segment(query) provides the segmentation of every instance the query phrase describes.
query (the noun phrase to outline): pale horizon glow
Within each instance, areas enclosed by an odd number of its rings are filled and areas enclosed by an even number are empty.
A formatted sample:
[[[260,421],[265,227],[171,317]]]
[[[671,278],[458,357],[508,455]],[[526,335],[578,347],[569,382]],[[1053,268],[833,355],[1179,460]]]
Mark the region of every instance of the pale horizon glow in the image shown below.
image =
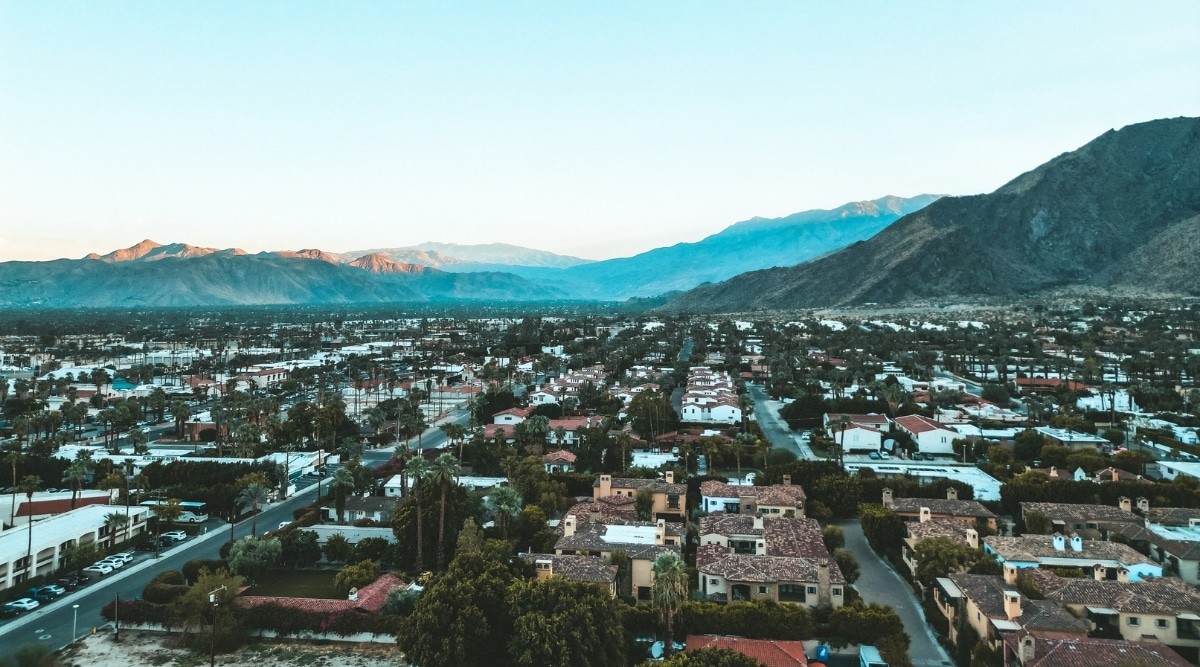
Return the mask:
[[[617,3],[0,2],[0,261],[74,257],[126,247],[143,240],[256,251],[319,248],[334,252],[416,245],[428,241],[465,244],[506,243],[592,259],[622,256],[707,236],[739,221],[895,195],[983,193],[1111,129],[1164,117],[1200,115],[1200,6],[1189,0],[1145,4],[1077,2],[983,5],[956,3]]]

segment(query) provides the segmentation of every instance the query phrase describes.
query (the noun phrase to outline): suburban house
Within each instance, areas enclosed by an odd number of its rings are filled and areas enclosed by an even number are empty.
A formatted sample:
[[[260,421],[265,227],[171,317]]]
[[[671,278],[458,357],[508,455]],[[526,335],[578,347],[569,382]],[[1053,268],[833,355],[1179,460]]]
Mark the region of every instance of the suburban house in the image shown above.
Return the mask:
[[[784,475],[782,484],[763,486],[732,485],[716,480],[709,480],[701,483],[701,509],[706,512],[718,512],[752,514],[767,516],[805,517],[805,491],[798,485],[792,485],[790,475]]]
[[[1107,539],[1111,533],[1121,531],[1131,525],[1144,525],[1145,517],[1134,512],[1134,503],[1128,497],[1121,497],[1117,506],[1043,502],[1022,502],[1020,506],[1023,520],[1027,518],[1032,511],[1045,517],[1049,521],[1053,531],[1061,533],[1073,532],[1088,538],[1096,538]],[[1137,498],[1137,507],[1147,511],[1151,508],[1146,498]]]
[[[696,553],[701,592],[708,598],[717,601],[750,600],[763,598],[809,606],[839,606],[843,603],[845,580],[824,544],[820,526],[815,520],[803,518],[767,518],[742,514],[717,513],[702,517],[700,525],[700,545]]]
[[[1064,387],[1069,391],[1083,391],[1089,389],[1086,385],[1080,382],[1072,380],[1065,380],[1058,378],[1042,378],[1018,377],[1012,381],[1023,395],[1053,393]]]
[[[522,553],[520,557],[535,567],[537,578],[540,580],[555,576],[572,581],[602,585],[615,598],[618,593],[618,566],[607,564],[602,558],[571,554],[558,555],[554,554]]]
[[[515,407],[504,410],[493,415],[493,424],[514,426],[526,420],[533,411],[529,408],[517,408]]]
[[[694,651],[702,649],[726,649],[746,656],[768,667],[806,667],[808,663],[804,642],[799,641],[756,639],[748,639],[736,636],[720,635],[689,635],[686,639],[686,651]]]
[[[362,520],[368,520],[386,523],[390,522],[398,505],[394,497],[386,497],[372,496],[368,497],[350,496],[346,498],[344,509],[344,521],[349,524]],[[336,506],[331,504],[321,506],[321,515],[324,520],[332,522],[337,520]]]
[[[1110,664],[1115,656],[1120,656],[1121,664],[1136,665],[1153,665],[1157,667],[1183,667],[1192,664],[1179,655],[1169,647],[1149,642],[1105,639],[1099,638],[1065,638],[1049,637],[1037,632],[1010,633],[1005,637],[1004,654],[1011,657],[1004,663],[1010,667],[1063,667],[1096,666]]]
[[[1116,570],[1122,568],[1128,570],[1130,581],[1138,581],[1145,577],[1162,577],[1162,567],[1125,544],[1098,540],[1085,540],[1075,534],[1068,536],[1055,534],[1051,535],[1027,535],[1019,537],[991,536],[984,539],[983,551],[993,556],[1002,564],[1011,564],[1017,568],[1072,568],[1090,573],[1096,564]]]
[[[844,451],[877,451],[881,449],[885,432],[889,430],[891,422],[885,414],[844,414],[826,413],[823,419],[824,427],[829,438],[842,446]]]
[[[574,466],[577,456],[573,453],[566,450],[558,450],[542,456],[544,469],[547,473],[566,472],[570,472],[574,470]]]
[[[1026,583],[1044,599],[1062,606],[1089,624],[1091,635],[1105,638],[1156,642],[1170,646],[1194,662],[1200,654],[1200,592],[1175,577],[1154,578],[1139,582],[1129,581],[1127,572],[1118,571],[1114,580],[1112,570],[1097,565],[1087,578],[1065,578],[1045,570],[1028,571]]]
[[[1088,624],[1053,602],[1030,599],[1019,591],[1014,577],[1011,581],[995,575],[954,574],[947,577],[938,578],[934,591],[934,602],[948,622],[950,641],[955,644],[965,637],[969,642],[978,637],[994,649],[999,649],[1007,635],[1024,631],[1035,631],[1049,637],[1082,639],[1088,636]]]
[[[601,559],[607,564],[615,552],[623,551],[630,560],[630,590],[618,590],[618,595],[631,595],[640,600],[650,600],[653,582],[652,566],[655,559],[662,553],[673,553],[682,558],[681,550],[682,538],[678,524],[670,524],[661,518],[656,523],[634,522],[611,524],[578,521],[576,515],[566,515],[561,524],[563,535],[555,544],[555,555],[578,555]]]
[[[681,419],[685,422],[699,422],[733,424],[740,422],[743,416],[733,378],[726,373],[715,371],[706,367],[691,367],[681,401]]]
[[[918,561],[915,548],[923,541],[939,537],[943,537],[959,543],[966,544],[975,549],[980,549],[979,533],[975,529],[956,519],[933,519],[927,508],[923,508],[921,521],[905,523],[907,533],[902,545],[901,556],[915,581],[917,573]]]
[[[1060,445],[1076,451],[1090,451],[1099,452],[1111,449],[1112,443],[1104,438],[1088,433],[1046,426],[1038,426],[1033,429],[1054,444]]]
[[[937,454],[954,454],[953,441],[962,437],[959,433],[938,422],[921,415],[909,415],[895,418],[894,423],[896,428],[912,437],[919,452]]]
[[[959,521],[972,529],[978,525],[986,526],[990,531],[997,531],[997,516],[977,501],[969,500],[958,500],[957,489],[950,487],[947,491],[947,499],[915,498],[894,498],[892,490],[885,487],[882,493],[882,503],[884,507],[893,511],[906,521],[949,520]]]
[[[593,498],[598,499],[619,495],[635,499],[639,490],[646,489],[652,494],[653,500],[652,516],[682,521],[686,518],[686,506],[687,485],[674,483],[674,471],[665,471],[665,479],[616,478],[606,474],[601,476],[593,485]]]

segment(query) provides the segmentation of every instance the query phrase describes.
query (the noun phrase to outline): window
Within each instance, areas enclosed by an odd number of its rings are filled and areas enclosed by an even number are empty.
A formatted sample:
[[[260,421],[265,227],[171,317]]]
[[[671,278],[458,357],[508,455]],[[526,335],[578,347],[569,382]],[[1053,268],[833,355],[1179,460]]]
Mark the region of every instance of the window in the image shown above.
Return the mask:
[[[813,595],[817,594],[817,588],[814,586],[808,586],[807,589],[807,594]]]
[[[1157,624],[1156,622],[1158,628],[1168,628],[1170,624],[1168,619],[1157,619]]]
[[[759,586],[758,589],[758,593],[763,595],[767,594],[767,587],[765,586]]]
[[[1132,626],[1140,626],[1140,619],[1136,617],[1129,617],[1127,620],[1127,625]]]
[[[712,585],[716,585],[718,584],[718,580],[714,578],[710,578],[709,580],[709,584]]]
[[[679,495],[668,495],[668,508],[675,509],[679,508]]]
[[[832,596],[841,596],[842,594],[842,589],[839,587],[834,587],[831,591]]]

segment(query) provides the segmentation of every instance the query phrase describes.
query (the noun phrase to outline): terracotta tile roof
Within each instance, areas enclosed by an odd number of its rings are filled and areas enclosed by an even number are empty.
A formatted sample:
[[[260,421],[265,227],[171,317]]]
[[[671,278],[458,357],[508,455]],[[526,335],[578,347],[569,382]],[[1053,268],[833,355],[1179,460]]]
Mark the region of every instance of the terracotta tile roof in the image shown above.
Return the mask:
[[[982,518],[995,518],[995,514],[977,501],[971,500],[953,500],[942,498],[894,498],[892,510],[898,514],[919,516],[921,507],[928,507],[933,515]]]
[[[1002,577],[993,575],[954,574],[948,577],[979,610],[984,615],[993,620],[1008,620],[1005,608],[1005,593],[1017,591],[1016,587],[1006,583]],[[1088,623],[1075,617],[1055,603],[1044,600],[1035,600],[1022,596],[1020,603],[1022,614],[1012,621],[1025,629],[1047,631],[1076,633],[1085,637],[1089,629]]]
[[[639,490],[646,487],[655,493],[662,493],[685,496],[687,492],[687,484],[669,484],[662,480],[658,479],[624,478],[612,477],[611,484],[611,489],[630,489]],[[599,488],[601,480],[597,479],[593,484],[593,488]]]
[[[895,419],[894,423],[909,433],[916,434],[941,430],[950,430],[944,425],[921,415],[907,415]]]
[[[739,499],[745,497],[754,498],[757,505],[792,505],[799,508],[803,507],[806,495],[802,487],[798,485],[787,485],[781,484],[766,486],[755,486],[731,485],[719,480],[707,480],[700,485],[701,495],[706,497]]]
[[[701,537],[709,535],[721,535],[728,538],[763,536],[768,556],[795,557],[826,559],[831,557],[824,544],[821,526],[816,520],[807,518],[762,518],[763,529],[755,528],[755,517],[748,515],[715,513],[701,518],[699,533]]]
[[[1032,511],[1039,511],[1052,521],[1057,520],[1082,523],[1087,522],[1143,523],[1142,517],[1124,510],[1117,506],[1044,502],[1021,502],[1021,508],[1022,514]]]
[[[324,613],[333,613],[357,610],[372,613],[378,613],[386,602],[388,594],[395,588],[402,586],[404,582],[394,575],[386,573],[358,591],[358,598],[355,602],[348,599],[326,599],[287,597],[241,596],[234,601],[238,606],[249,609],[270,605],[280,606],[305,611]]]
[[[552,452],[543,456],[543,462],[549,464],[569,463],[571,464],[575,463],[577,457],[574,453],[564,450],[560,450],[558,451]]]
[[[818,581],[818,564],[824,564],[829,567],[831,584],[844,584],[845,580],[836,563],[831,559],[812,559],[799,557],[765,556],[735,553],[730,549],[717,544],[709,544],[697,548],[696,569],[705,575],[716,574],[730,581],[739,582],[771,583],[804,582],[809,583]]]
[[[1189,526],[1191,519],[1200,519],[1200,509],[1194,508],[1154,507],[1144,514],[1147,519],[1155,523],[1171,526]]]
[[[729,649],[758,661],[766,667],[806,667],[808,663],[803,642],[797,641],[747,639],[735,636],[701,635],[689,635],[686,640],[686,651],[693,651],[705,648],[722,649]]]
[[[608,584],[615,583],[618,572],[618,566],[606,564],[604,560],[598,557],[569,554],[560,555],[533,553],[521,553],[520,557],[530,563],[535,564],[539,561],[550,561],[552,569],[552,574],[573,581]]]
[[[652,543],[636,543],[605,539],[610,525],[599,523],[578,523],[573,535],[560,537],[554,547],[556,552],[574,553],[578,551],[595,552],[611,552],[622,549],[632,559],[652,560],[662,553],[670,552],[681,556],[680,545],[660,545]],[[630,522],[616,525],[651,527],[646,522]]]
[[[1062,604],[1107,607],[1122,613],[1137,614],[1177,615],[1181,613],[1200,614],[1200,592],[1188,585],[1180,579],[1172,577],[1146,579],[1138,582],[1126,582],[1088,578],[1064,578],[1044,570],[1038,569],[1027,572],[1034,586],[1045,599]]]
[[[1035,633],[1011,633],[1005,637],[1006,655],[1019,655],[1021,641],[1027,636],[1033,635],[1034,658],[1018,663],[1023,667],[1093,667],[1116,664],[1116,661],[1165,667],[1183,667],[1191,664],[1167,646],[1159,643],[1091,638],[1065,638],[1043,637]]]
[[[72,509],[70,497],[63,499],[39,500],[20,500],[15,516],[36,516],[64,514]],[[108,497],[103,496],[77,497],[75,504],[75,508],[93,505],[101,505],[108,504]]]
[[[1026,535],[1021,537],[991,536],[985,538],[984,542],[991,551],[1006,560],[1031,561],[1036,562],[1053,559],[1069,559],[1096,563],[1102,561],[1115,561],[1123,565],[1142,564],[1152,565],[1153,562],[1127,545],[1116,542],[1110,542],[1099,540],[1082,540],[1081,551],[1073,550],[1069,536],[1064,541],[1064,548],[1060,550],[1054,547],[1054,535]]]
[[[932,519],[924,522],[906,522],[908,537],[913,545],[925,540],[937,537],[945,537],[958,542],[968,543],[968,532],[972,529],[959,520],[951,519]]]

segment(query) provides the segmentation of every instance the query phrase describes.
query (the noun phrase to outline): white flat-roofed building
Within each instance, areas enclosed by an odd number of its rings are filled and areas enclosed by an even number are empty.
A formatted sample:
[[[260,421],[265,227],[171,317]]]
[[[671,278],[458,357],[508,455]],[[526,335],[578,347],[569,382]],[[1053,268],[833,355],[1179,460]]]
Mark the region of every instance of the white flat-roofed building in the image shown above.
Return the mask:
[[[69,546],[94,544],[99,548],[143,534],[146,529],[146,521],[150,512],[149,508],[136,506],[129,507],[114,505],[93,505],[78,508],[32,524],[32,533],[29,526],[20,526],[0,533],[0,590],[9,589],[34,576],[49,574],[63,567],[64,550]],[[106,517],[110,512],[126,513],[130,516],[126,527],[112,531],[106,526]],[[28,559],[30,538],[32,538],[32,559],[35,565],[30,569]]]

